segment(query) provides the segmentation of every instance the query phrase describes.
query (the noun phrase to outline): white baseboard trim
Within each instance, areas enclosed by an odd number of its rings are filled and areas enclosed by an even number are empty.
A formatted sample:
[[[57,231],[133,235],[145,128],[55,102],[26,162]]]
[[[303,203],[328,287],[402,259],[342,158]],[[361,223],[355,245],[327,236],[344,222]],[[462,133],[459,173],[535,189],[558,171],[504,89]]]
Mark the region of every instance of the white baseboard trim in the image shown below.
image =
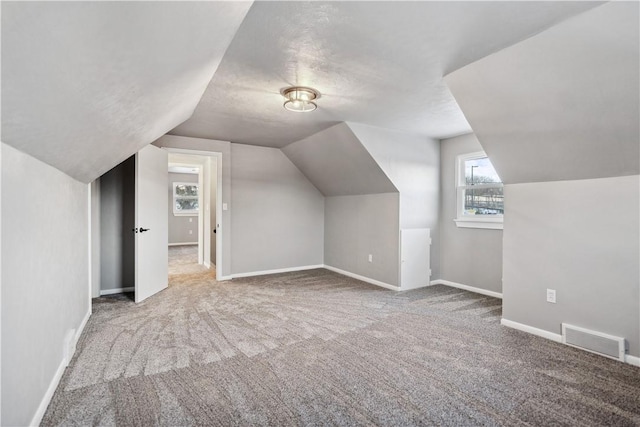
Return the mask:
[[[183,243],[169,243],[168,245],[169,247],[176,246],[181,246],[194,245],[198,245],[198,242],[185,242]]]
[[[54,375],[45,394],[42,399],[40,404],[29,425],[30,426],[39,426],[42,419],[59,383],[66,368],[68,364],[64,356]]]
[[[30,426],[39,426],[45,413],[58,386],[66,368],[70,362],[69,360],[63,356],[63,357],[37,409],[29,425]],[[74,338],[75,342],[73,347],[76,348],[79,339],[86,325],[91,314],[91,307],[90,307],[77,329]],[[69,356],[72,358],[73,354]]]
[[[548,339],[562,344],[567,345],[562,342],[562,335],[554,333],[544,330],[509,320],[502,318],[501,323],[502,325]],[[625,357],[624,363],[640,367],[640,357],[633,356],[626,354]]]
[[[322,268],[325,266],[321,264],[319,265],[312,265],[286,268],[269,270],[261,271],[248,272],[244,273],[238,273],[230,275],[231,278],[238,278],[258,276],[265,275],[292,272],[314,269]]]
[[[483,289],[445,280],[437,279],[439,280],[434,280],[429,283],[432,285],[438,285],[438,284],[452,287],[461,289],[480,294],[497,298],[502,299],[502,293],[500,293]]]
[[[552,333],[552,332],[537,328],[502,318],[500,323],[501,325],[525,332],[538,336],[551,340],[555,342],[562,343],[562,337],[560,334]]]
[[[232,280],[233,278],[233,276],[229,275],[225,276],[221,276],[219,280],[218,278],[218,281],[225,281]]]
[[[360,280],[371,284],[396,291],[403,290],[396,286],[383,282],[363,276],[340,269],[327,265],[321,266],[326,269],[337,273],[346,276]]]
[[[127,292],[133,292],[135,291],[135,287],[128,287],[124,288],[119,288],[103,290],[100,290],[100,296],[109,295]]]
[[[205,261],[203,264],[208,270],[209,268],[210,270],[211,266],[210,262]]]
[[[625,363],[635,366],[640,367],[640,357],[633,356],[629,355],[625,355]]]
[[[92,313],[91,308],[92,307],[90,307],[82,321],[78,328],[77,327],[76,333],[74,338],[75,340],[76,345],[78,341],[90,317]]]

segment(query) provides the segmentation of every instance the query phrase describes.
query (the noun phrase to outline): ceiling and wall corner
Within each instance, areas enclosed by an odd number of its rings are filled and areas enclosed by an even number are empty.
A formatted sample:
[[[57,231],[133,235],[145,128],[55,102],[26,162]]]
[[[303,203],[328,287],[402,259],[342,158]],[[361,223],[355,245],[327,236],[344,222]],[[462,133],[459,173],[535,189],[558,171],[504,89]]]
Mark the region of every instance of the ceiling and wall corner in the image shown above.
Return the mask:
[[[190,117],[252,3],[242,2],[2,2],[2,133],[4,142],[84,182],[91,181]]]
[[[445,79],[502,179],[506,184],[638,175],[640,171],[640,137],[639,133],[640,107],[640,67],[639,2],[610,2],[566,21],[522,42],[480,60],[448,75]]]
[[[396,188],[371,155],[354,134],[346,123],[341,123],[282,148],[283,152],[320,191],[325,196],[358,195],[397,192]]]

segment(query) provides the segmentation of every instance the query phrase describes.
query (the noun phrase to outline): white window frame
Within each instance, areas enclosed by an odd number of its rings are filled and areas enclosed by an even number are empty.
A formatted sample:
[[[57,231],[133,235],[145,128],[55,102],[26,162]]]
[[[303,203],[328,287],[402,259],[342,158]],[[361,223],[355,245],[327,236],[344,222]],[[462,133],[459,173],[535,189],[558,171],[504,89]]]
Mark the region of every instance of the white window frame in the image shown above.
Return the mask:
[[[200,211],[200,188],[199,183],[195,182],[173,182],[173,212],[174,216],[198,216]],[[176,209],[176,199],[194,199],[198,200],[198,209],[186,210],[180,210]],[[178,196],[176,193],[176,186],[181,185],[196,186],[198,189],[198,196]]]
[[[503,188],[504,184],[489,184],[467,185],[465,178],[465,170],[464,165],[466,161],[488,157],[484,151],[463,154],[456,157],[456,178],[455,182],[456,186],[457,216],[454,220],[457,227],[464,228],[503,229],[503,215],[479,216],[465,214],[464,207],[465,190],[475,188]]]

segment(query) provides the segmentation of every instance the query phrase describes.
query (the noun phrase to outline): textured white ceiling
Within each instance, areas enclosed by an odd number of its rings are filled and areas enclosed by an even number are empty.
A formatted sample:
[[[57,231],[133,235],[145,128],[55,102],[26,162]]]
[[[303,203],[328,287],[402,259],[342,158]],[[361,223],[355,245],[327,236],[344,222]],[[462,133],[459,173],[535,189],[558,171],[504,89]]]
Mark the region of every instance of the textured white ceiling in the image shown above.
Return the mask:
[[[249,8],[252,2],[2,2],[2,141],[51,165],[81,181],[87,182],[99,176],[188,118],[197,104]]]
[[[520,43],[452,73],[445,78],[504,183],[514,183],[582,179],[640,174],[640,3],[619,1],[598,7]]]
[[[470,127],[442,78],[447,73],[535,34],[567,18],[597,5],[590,2],[257,2],[251,8],[191,118],[169,133],[177,135],[226,140],[234,142],[281,147],[343,121],[348,121],[407,131],[438,138],[469,132]],[[291,85],[313,86],[322,93],[317,112],[304,114],[294,113],[283,110],[280,90]]]

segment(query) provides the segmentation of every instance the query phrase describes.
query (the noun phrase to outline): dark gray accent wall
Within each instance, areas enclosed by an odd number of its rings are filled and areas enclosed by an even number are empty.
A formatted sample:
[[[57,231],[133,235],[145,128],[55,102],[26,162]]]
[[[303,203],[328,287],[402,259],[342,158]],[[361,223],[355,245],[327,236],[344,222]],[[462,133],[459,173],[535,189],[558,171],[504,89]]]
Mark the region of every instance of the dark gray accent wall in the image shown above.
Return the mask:
[[[109,171],[100,178],[100,257],[101,261],[100,280],[100,290],[106,290],[133,287],[135,283],[135,237],[132,230],[135,226],[135,157],[131,157]]]
[[[505,191],[503,318],[560,335],[562,322],[628,339],[631,356],[640,357],[640,175],[600,179],[507,185]],[[556,289],[556,304],[546,302],[546,289]]]
[[[441,187],[440,242],[440,279],[454,282],[500,293],[502,289],[503,230],[493,229],[458,228],[454,222],[457,215],[456,184],[456,159],[458,155],[477,152],[484,150],[473,133],[453,138],[441,140]]]
[[[100,217],[101,211],[100,180],[99,178],[90,183],[91,199],[91,227],[90,231],[91,235],[91,288],[92,298],[100,297],[101,263],[101,222]]]
[[[394,185],[358,139],[346,123],[341,123],[285,147],[281,150],[325,196],[373,194],[397,191]]]
[[[399,286],[399,198],[399,193],[384,193],[380,194],[326,197],[325,205],[324,264],[395,286]],[[373,256],[372,262],[367,261],[369,253]]]
[[[444,78],[504,183],[545,182],[633,175],[640,173],[640,96],[640,56],[639,3],[618,1],[607,3],[585,12],[521,42],[469,65]]]
[[[169,179],[168,198],[169,202],[168,219],[169,244],[188,243],[198,242],[198,216],[175,216],[173,210],[173,182],[191,182],[198,183],[198,174],[172,173],[168,173]]]
[[[57,371],[63,368],[65,338],[73,330],[78,331],[90,309],[89,275],[88,208],[88,185],[80,183],[61,172],[3,143],[1,165],[2,228],[1,315],[1,401],[2,411],[0,424],[4,426],[23,426],[30,425]]]

